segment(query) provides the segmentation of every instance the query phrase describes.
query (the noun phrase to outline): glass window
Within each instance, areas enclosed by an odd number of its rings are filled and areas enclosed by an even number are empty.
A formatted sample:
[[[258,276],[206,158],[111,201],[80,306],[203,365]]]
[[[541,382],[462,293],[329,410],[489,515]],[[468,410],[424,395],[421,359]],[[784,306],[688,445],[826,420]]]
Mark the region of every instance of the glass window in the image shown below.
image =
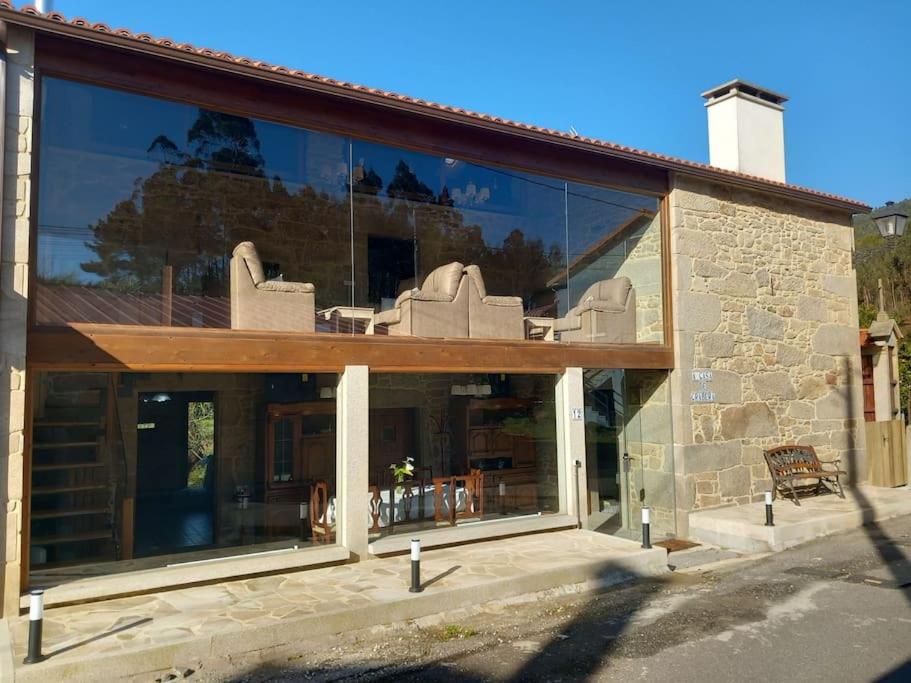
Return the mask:
[[[89,322],[207,327],[232,327],[232,314],[256,323],[263,306],[267,317],[281,316],[290,309],[307,308],[308,320],[294,324],[313,332],[315,311],[348,301],[350,274],[347,141],[343,138],[59,79],[45,78],[43,82],[37,277],[37,323]],[[242,273],[259,281],[231,293],[230,259],[236,246],[250,240],[255,250]],[[268,280],[312,284],[312,292],[258,292],[254,285]],[[262,289],[289,289],[281,284],[266,284]],[[323,318],[324,331],[333,331]]]
[[[368,520],[371,536],[409,532],[421,528],[467,524],[490,519],[555,512],[559,511],[555,405],[555,377],[550,375],[450,374],[373,374],[370,379],[370,432]]]
[[[84,322],[450,338],[499,339],[578,343],[654,343],[663,341],[662,234],[658,198],[403,149],[55,78],[42,78],[36,317],[37,324]]]
[[[33,435],[30,564],[33,584],[50,585],[71,579],[73,565],[84,565],[79,575],[106,574],[253,552],[284,551],[317,543],[334,543],[336,478],[335,392],[336,374],[120,374],[63,372],[38,374]]]
[[[560,337],[562,341],[611,343],[662,342],[663,328],[660,204],[658,198],[574,183],[568,183],[567,199],[569,260],[568,276],[559,283],[562,315],[567,324],[561,328]]]
[[[454,298],[451,316],[429,316],[449,328],[449,334],[435,334],[416,304],[407,319],[389,320],[389,333],[420,336],[525,337],[523,318],[527,313],[545,315],[554,310],[554,293],[547,283],[566,272],[564,190],[563,182],[524,173],[485,167],[452,158],[433,156],[354,140],[354,214],[357,281],[369,283],[357,291],[357,302],[383,311],[396,308],[400,295],[416,288],[434,296]],[[456,272],[451,293],[445,286],[451,283],[427,281],[431,274],[453,263],[478,266],[473,279]],[[469,305],[462,315],[460,304],[462,296]],[[489,295],[496,298],[496,304],[483,300]]]

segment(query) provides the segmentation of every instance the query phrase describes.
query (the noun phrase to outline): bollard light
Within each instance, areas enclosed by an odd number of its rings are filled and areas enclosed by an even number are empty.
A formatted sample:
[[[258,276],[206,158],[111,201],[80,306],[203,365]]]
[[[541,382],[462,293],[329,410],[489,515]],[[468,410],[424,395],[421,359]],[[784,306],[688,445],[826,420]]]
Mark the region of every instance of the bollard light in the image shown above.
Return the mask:
[[[773,515],[773,510],[772,506],[773,500],[773,493],[770,491],[766,491],[764,495],[765,497],[765,513],[766,519],[765,526],[769,527],[774,526]]]
[[[651,549],[650,534],[650,508],[644,505],[641,509],[642,533],[642,548],[647,549]]]
[[[44,594],[44,590],[32,590],[30,593],[29,608],[29,630],[27,655],[23,663],[30,664],[42,661],[44,658],[41,652],[42,646],[43,610]]]
[[[421,587],[420,576],[420,561],[421,547],[419,539],[412,539],[410,547],[411,559],[411,585],[408,592],[417,593],[422,592],[423,588]]]

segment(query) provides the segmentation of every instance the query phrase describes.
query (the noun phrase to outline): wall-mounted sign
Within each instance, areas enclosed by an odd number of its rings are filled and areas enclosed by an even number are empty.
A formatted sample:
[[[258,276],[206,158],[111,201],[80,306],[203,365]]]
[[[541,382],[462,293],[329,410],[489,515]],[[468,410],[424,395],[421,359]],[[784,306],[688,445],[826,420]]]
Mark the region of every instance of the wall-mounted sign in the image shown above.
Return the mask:
[[[714,391],[711,390],[710,385],[713,379],[713,374],[712,370],[693,370],[691,374],[693,381],[697,383],[698,389],[691,392],[691,401],[695,403],[713,403],[716,399]]]
[[[581,421],[584,417],[584,413],[583,409],[579,408],[572,408],[571,411],[571,419],[574,421]]]

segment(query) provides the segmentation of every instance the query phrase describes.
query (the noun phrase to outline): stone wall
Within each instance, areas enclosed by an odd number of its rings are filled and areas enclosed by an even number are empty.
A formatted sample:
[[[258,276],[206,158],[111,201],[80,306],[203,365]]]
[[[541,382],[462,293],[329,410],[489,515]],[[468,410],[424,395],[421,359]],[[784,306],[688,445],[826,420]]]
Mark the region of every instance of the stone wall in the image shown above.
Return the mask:
[[[4,483],[0,505],[3,516],[1,528],[4,566],[2,598],[5,617],[17,614],[20,584],[25,406],[25,375],[26,331],[31,182],[32,118],[34,63],[34,43],[31,31],[9,26],[7,34],[7,43],[4,172],[0,258],[0,354],[3,366],[2,372],[9,389],[0,393],[0,419],[6,423],[8,449],[0,455],[0,481]]]
[[[762,449],[786,443],[813,444],[821,458],[842,457],[844,467],[853,474],[865,472],[860,385],[860,371],[855,272],[852,265],[853,233],[847,213],[686,178],[677,178],[671,196],[671,234],[676,369],[672,376],[673,395],[676,492],[679,532],[686,534],[686,510],[758,500],[770,484]],[[710,369],[714,376],[707,388],[715,393],[712,402],[695,402],[691,393],[701,387],[691,376],[694,369]]]

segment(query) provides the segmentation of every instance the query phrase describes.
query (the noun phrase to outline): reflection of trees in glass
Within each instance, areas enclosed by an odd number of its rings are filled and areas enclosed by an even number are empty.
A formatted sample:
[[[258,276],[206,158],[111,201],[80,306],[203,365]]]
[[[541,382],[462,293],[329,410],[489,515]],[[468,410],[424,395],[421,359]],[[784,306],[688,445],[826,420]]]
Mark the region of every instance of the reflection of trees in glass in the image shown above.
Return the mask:
[[[97,258],[81,265],[84,271],[100,276],[107,287],[130,291],[159,291],[163,265],[172,266],[175,292],[224,296],[227,292],[227,261],[234,246],[243,240],[253,240],[263,260],[278,263],[288,280],[303,276],[321,283],[322,295],[345,297],[344,285],[335,273],[349,256],[342,234],[348,223],[346,202],[307,185],[290,190],[279,177],[267,178],[259,139],[252,119],[199,109],[198,118],[187,132],[185,150],[165,136],[157,136],[146,151],[159,162],[159,169],[151,175],[137,180],[132,195],[119,203],[93,227],[94,240],[87,245]]]
[[[367,234],[417,240],[415,284],[437,266],[454,261],[479,265],[490,293],[522,296],[528,304],[543,297],[549,303],[550,293],[545,283],[556,272],[565,268],[563,252],[557,242],[547,248],[542,239],[527,239],[520,228],[513,229],[500,245],[486,243],[481,224],[465,224],[465,216],[454,204],[447,186],[443,186],[437,195],[427,183],[421,181],[405,160],[400,160],[395,167],[394,177],[386,187],[386,199],[379,198],[374,190],[359,196],[359,185],[355,183],[357,228],[363,240]]]
[[[83,271],[99,276],[103,288],[150,293],[161,291],[163,266],[171,266],[175,294],[228,295],[227,262],[236,243],[253,240],[263,261],[277,264],[285,279],[315,282],[320,307],[346,303],[350,296],[350,208],[345,186],[336,193],[318,190],[304,178],[266,177],[266,163],[253,119],[200,109],[183,142],[159,134],[145,151],[159,165],[153,174],[136,180],[133,191],[91,227],[94,239],[86,245],[94,257],[81,265]],[[565,266],[558,226],[551,247],[539,239],[528,239],[518,226],[499,244],[487,244],[480,224],[466,223],[465,215],[454,204],[448,187],[424,181],[403,157],[387,182],[363,160],[351,171],[355,203],[355,250],[356,282],[366,282],[366,236],[385,236],[416,241],[414,277],[421,278],[438,266],[455,260],[481,266],[490,293],[522,296],[529,304],[547,291],[546,280]],[[307,144],[321,134],[288,130],[289,141],[307,155]],[[358,285],[359,299],[367,295],[367,287]],[[343,141],[327,136],[328,148]]]

